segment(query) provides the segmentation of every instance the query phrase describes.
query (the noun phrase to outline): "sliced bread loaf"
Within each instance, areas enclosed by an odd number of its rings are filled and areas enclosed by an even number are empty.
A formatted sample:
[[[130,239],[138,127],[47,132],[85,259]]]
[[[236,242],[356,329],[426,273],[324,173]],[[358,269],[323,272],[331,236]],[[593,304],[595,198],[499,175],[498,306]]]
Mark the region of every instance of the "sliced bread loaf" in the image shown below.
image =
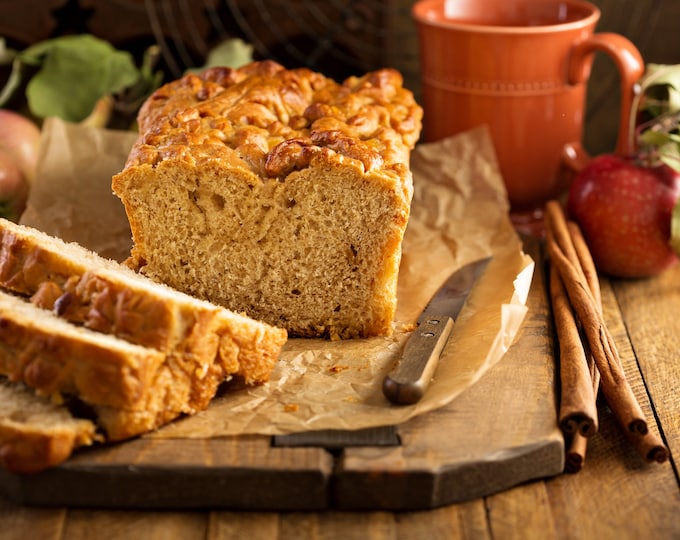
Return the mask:
[[[52,311],[63,319],[97,332],[108,340],[113,336],[139,346],[141,351],[147,348],[161,352],[156,368],[145,375],[144,387],[151,390],[140,395],[137,404],[86,400],[94,407],[108,440],[124,439],[156,428],[183,414],[192,414],[207,407],[221,382],[238,375],[249,385],[266,382],[287,338],[285,330],[273,327],[156,283],[113,261],[100,257],[79,245],[65,242],[35,229],[0,219],[0,288],[31,298],[34,304]]]

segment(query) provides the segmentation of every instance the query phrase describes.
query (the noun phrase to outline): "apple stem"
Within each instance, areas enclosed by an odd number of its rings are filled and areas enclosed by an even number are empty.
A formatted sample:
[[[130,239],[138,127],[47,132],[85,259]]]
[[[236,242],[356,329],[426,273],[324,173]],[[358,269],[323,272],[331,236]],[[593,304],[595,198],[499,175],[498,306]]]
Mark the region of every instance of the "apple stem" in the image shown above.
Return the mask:
[[[634,85],[633,92],[633,96],[629,118],[629,127],[628,131],[629,137],[628,151],[632,154],[636,152],[638,145],[638,130],[636,129],[637,115],[644,92],[645,86],[639,82]]]

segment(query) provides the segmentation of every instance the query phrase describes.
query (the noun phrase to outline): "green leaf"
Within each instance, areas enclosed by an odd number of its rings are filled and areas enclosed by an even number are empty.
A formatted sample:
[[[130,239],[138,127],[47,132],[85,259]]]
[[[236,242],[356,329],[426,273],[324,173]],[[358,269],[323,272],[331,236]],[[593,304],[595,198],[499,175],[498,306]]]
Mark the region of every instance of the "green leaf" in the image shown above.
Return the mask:
[[[137,81],[139,74],[131,54],[117,50],[109,43],[87,34],[56,38],[36,44],[20,53],[21,60],[29,64],[40,65],[40,69],[27,84],[26,93],[29,108],[34,115],[41,118],[56,116],[68,121],[78,122],[87,117],[98,100],[105,95],[118,93]]]
[[[253,60],[253,46],[238,38],[232,38],[221,42],[209,52],[204,65],[186,71],[196,73],[210,67],[228,67],[237,68],[249,63]]]
[[[0,107],[4,107],[21,85],[22,79],[22,66],[17,57],[17,51],[7,47],[5,39],[0,37],[0,65],[11,65],[10,73],[4,85],[0,90]]]
[[[659,148],[658,152],[659,158],[661,161],[676,171],[680,173],[680,148],[678,147],[678,143],[669,143]]]
[[[680,65],[673,64],[671,65],[649,63],[646,67],[645,73],[640,81],[640,88],[642,93],[652,97],[654,99],[649,100],[650,106],[657,105],[661,102],[665,102],[666,110],[674,111],[680,109]],[[655,115],[660,114],[657,110]]]
[[[671,230],[670,243],[673,250],[680,256],[680,200],[677,201],[673,211],[671,221]]]
[[[136,82],[119,95],[115,105],[116,110],[126,115],[134,115],[149,95],[161,85],[163,78],[163,72],[159,70],[155,70],[155,66],[160,56],[161,52],[159,45],[152,45],[145,50],[141,65],[139,69],[139,76]]]

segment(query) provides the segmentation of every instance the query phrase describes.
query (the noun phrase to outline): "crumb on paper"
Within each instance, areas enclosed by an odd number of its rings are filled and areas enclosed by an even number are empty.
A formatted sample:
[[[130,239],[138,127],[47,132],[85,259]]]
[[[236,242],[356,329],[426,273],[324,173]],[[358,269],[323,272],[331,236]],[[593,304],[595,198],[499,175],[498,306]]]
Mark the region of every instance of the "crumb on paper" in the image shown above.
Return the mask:
[[[412,332],[417,327],[417,323],[413,322],[409,323],[402,323],[400,327],[401,331],[404,332]]]
[[[349,365],[335,365],[328,367],[328,372],[331,374],[340,374],[347,371],[352,370],[355,372],[359,372],[364,371],[371,368],[372,366],[371,362],[367,360],[366,362],[360,365],[353,366]]]
[[[349,369],[349,366],[345,365],[341,366],[337,365],[334,365],[329,367],[328,371],[335,374],[340,373]]]
[[[294,413],[292,412],[297,412],[299,409],[299,405],[294,403],[288,403],[284,404],[284,411],[287,412]]]

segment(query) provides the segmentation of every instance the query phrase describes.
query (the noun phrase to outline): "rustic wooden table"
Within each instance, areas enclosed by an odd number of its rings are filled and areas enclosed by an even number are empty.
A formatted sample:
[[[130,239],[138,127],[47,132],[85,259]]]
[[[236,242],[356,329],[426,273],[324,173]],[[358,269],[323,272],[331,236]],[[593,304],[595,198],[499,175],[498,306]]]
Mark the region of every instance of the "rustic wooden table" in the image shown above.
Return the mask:
[[[22,506],[0,498],[0,538],[25,538],[27,534],[40,539],[144,538],[277,539],[317,538],[330,539],[500,538],[581,539],[680,539],[680,480],[678,474],[680,441],[680,266],[654,279],[635,281],[602,280],[606,320],[619,348],[628,378],[646,413],[660,432],[671,452],[671,460],[662,464],[645,464],[627,443],[605,404],[600,403],[600,431],[591,440],[584,468],[577,474],[560,474],[546,479],[529,482],[482,498],[425,511],[393,512],[382,511],[352,512],[334,511],[312,512],[243,512],[224,510],[141,511],[125,509],[41,508]],[[517,340],[507,354],[516,354],[530,335],[540,331],[531,315],[536,295],[529,303],[530,312]]]

